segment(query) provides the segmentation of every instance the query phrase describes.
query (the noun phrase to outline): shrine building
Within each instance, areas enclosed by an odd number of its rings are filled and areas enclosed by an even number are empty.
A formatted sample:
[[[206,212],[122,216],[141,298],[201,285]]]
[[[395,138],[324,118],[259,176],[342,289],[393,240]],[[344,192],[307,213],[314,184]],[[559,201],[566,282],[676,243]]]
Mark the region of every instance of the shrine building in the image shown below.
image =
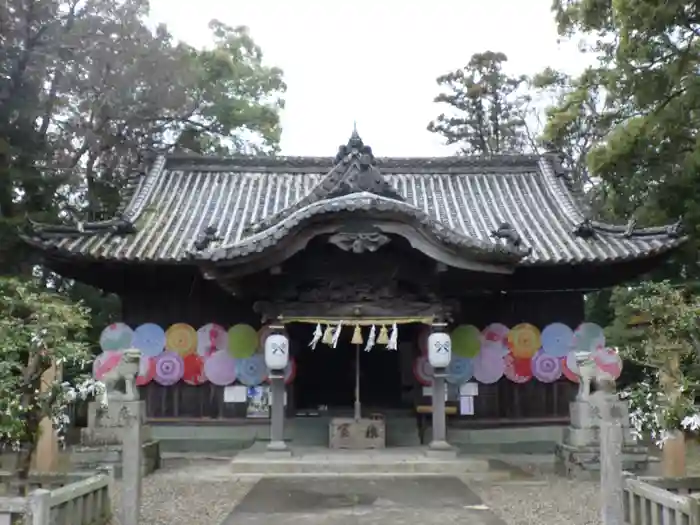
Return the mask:
[[[191,427],[236,440],[264,438],[269,424],[267,373],[260,353],[269,323],[283,323],[289,340],[291,360],[286,372],[285,433],[290,440],[316,445],[328,444],[328,419],[353,414],[358,401],[363,417],[385,419],[387,446],[424,441],[421,413],[430,412],[431,369],[424,356],[427,325],[439,318],[450,324],[453,360],[447,375],[447,434],[453,440],[471,429],[566,425],[569,403],[578,388],[566,358],[576,345],[604,345],[595,325],[584,324],[584,294],[631,279],[655,268],[685,240],[677,225],[649,228],[601,223],[592,217],[556,154],[425,158],[377,158],[355,131],[335,157],[289,157],[243,156],[220,158],[176,154],[155,159],[144,173],[135,174],[123,188],[121,208],[115,218],[72,225],[29,224],[23,238],[41,253],[45,264],[59,274],[119,295],[122,305],[121,322],[104,328],[99,369],[113,352],[129,347],[139,348],[144,356],[139,384],[150,422],[171,437]]]

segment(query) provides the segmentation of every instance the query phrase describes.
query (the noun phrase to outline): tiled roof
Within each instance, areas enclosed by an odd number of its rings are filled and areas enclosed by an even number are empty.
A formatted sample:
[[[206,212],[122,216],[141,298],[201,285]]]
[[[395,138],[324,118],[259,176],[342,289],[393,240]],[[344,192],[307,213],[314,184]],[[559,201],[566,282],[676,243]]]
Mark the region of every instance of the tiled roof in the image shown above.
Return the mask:
[[[340,211],[384,210],[405,215],[418,227],[427,228],[436,239],[455,247],[493,256],[525,266],[559,264],[606,263],[638,259],[666,252],[684,242],[673,227],[637,229],[633,226],[612,226],[588,220],[566,177],[550,156],[505,156],[499,157],[373,158],[363,175],[360,157],[354,164],[339,162],[339,158],[297,157],[244,157],[224,159],[193,157],[172,157],[156,161],[148,174],[144,175],[132,191],[120,221],[86,224],[79,228],[36,225],[26,237],[30,243],[54,252],[93,259],[159,263],[193,262],[193,258],[231,258],[263,249],[284,236],[290,229],[316,214]],[[208,227],[218,237],[217,244],[197,250],[196,244]],[[340,191],[348,176],[365,177],[358,192]],[[515,231],[515,244],[493,234],[508,225]],[[381,191],[372,189],[373,185],[384,185]]]

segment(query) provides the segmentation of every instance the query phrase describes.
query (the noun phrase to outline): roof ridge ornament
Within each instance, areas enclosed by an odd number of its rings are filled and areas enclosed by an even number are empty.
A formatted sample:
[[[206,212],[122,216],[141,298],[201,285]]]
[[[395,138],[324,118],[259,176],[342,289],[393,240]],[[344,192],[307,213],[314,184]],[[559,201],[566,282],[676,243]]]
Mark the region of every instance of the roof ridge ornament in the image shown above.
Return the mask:
[[[319,188],[324,188],[325,198],[332,198],[347,195],[354,193],[367,192],[395,200],[405,202],[404,197],[397,192],[384,178],[379,170],[375,165],[375,159],[371,147],[365,144],[356,129],[354,128],[347,144],[340,146],[335,159],[335,169],[319,183]]]
[[[521,236],[511,224],[507,222],[501,222],[498,229],[492,231],[492,236],[496,238],[505,240],[507,246],[514,249],[521,250],[524,256],[529,256],[532,251],[531,247],[524,248]]]
[[[365,144],[356,129],[356,124],[347,144],[339,146],[335,159],[334,164],[339,165],[345,163],[349,163],[354,157],[358,160],[362,169],[367,169],[374,164],[375,160],[371,147]]]
[[[666,234],[671,238],[677,238],[681,236],[684,231],[683,217],[679,217],[675,223],[671,224],[666,227]]]

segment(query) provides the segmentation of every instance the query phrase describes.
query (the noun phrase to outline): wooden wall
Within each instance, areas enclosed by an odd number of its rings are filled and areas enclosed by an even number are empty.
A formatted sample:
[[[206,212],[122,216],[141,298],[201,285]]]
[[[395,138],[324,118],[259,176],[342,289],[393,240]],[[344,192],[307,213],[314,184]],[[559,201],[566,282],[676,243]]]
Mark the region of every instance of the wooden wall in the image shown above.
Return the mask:
[[[177,322],[187,322],[196,328],[211,321],[226,326],[243,322],[259,327],[259,316],[253,312],[251,300],[239,300],[222,291],[216,284],[193,275],[190,282],[161,291],[133,289],[123,296],[123,321],[133,327],[146,322],[153,322],[165,327]],[[515,384],[504,378],[495,385],[480,385],[480,392],[475,401],[475,415],[459,419],[471,422],[478,420],[502,424],[528,420],[554,420],[568,417],[568,404],[576,390],[577,386],[564,379],[554,384],[544,384],[535,380],[522,385]],[[583,321],[583,296],[577,293],[519,293],[515,294],[496,294],[473,297],[463,301],[461,315],[455,322],[473,324],[481,328],[492,322],[501,322],[509,326],[522,322],[529,322],[541,328],[552,322],[562,322],[573,327]],[[223,388],[211,385],[189,386],[182,383],[171,387],[163,387],[152,383],[142,389],[142,396],[146,399],[150,418],[172,420],[206,420],[245,424],[245,407],[223,403]],[[290,384],[288,411],[292,416],[294,405],[294,387]],[[292,341],[292,352],[295,345],[306,345],[309,341],[297,342]]]
[[[460,418],[466,421],[487,420],[496,423],[508,424],[516,420],[527,419],[545,422],[552,420],[568,418],[569,403],[575,395],[578,386],[564,378],[552,384],[547,384],[534,380],[518,385],[504,378],[494,385],[479,385],[479,395],[475,400],[475,416]],[[511,327],[523,322],[531,323],[541,329],[553,322],[560,322],[574,328],[584,320],[584,303],[582,294],[575,292],[563,292],[541,293],[526,293],[500,294],[463,302],[460,322],[473,324],[481,328],[492,322],[500,322]]]

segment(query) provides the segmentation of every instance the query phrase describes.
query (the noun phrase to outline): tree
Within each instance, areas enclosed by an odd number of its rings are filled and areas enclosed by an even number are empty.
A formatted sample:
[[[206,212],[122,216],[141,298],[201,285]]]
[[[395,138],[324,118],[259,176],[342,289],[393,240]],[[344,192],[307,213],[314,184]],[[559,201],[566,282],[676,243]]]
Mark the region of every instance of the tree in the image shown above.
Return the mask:
[[[588,164],[592,174],[599,176],[606,187],[608,204],[617,216],[635,216],[639,222],[671,222],[682,216],[692,240],[679,255],[671,273],[697,279],[699,274],[696,255],[700,242],[696,233],[700,222],[700,179],[696,176],[700,165],[700,143],[697,138],[700,125],[700,78],[697,73],[700,62],[700,9],[697,3],[686,0],[655,2],[640,0],[618,0],[614,2],[591,2],[584,0],[556,0],[554,9],[561,33],[566,36],[580,36],[600,58],[596,67],[596,81],[606,96],[605,109],[601,116],[611,124],[609,131],[597,143],[588,156]]]
[[[700,312],[700,298],[685,288],[672,285],[669,280],[656,283],[648,281],[632,288],[618,288],[613,296],[615,319],[608,331],[609,341],[618,348],[623,359],[644,367],[646,377],[643,381],[629,386],[624,393],[631,403],[631,422],[638,436],[649,435],[661,444],[678,432],[690,428],[697,430],[700,419],[695,400],[700,384],[700,336],[697,319]]]
[[[281,97],[286,88],[280,68],[264,66],[262,50],[254,43],[246,27],[232,27],[214,19],[210,24],[215,43],[214,48],[201,50],[189,49],[193,61],[194,83],[189,89],[193,100],[200,101],[197,109],[189,119],[177,142],[201,153],[230,155],[236,153],[277,153],[281,134],[279,114],[285,103]]]
[[[263,54],[244,27],[233,28],[215,21],[210,24],[215,46],[202,50],[174,40],[165,26],[149,28],[147,0],[7,0],[0,3],[0,275],[33,276],[40,262],[16,234],[28,216],[36,221],[75,223],[115,215],[122,199],[120,193],[130,175],[145,168],[145,157],[175,150],[227,154],[242,152],[269,154],[278,151],[280,134],[279,112],[283,106],[284,83],[281,70],[263,64]],[[114,298],[102,298],[96,291],[55,276],[44,267],[42,280],[67,296],[83,299],[90,304],[95,328],[109,324],[98,317],[114,312]]]
[[[536,92],[544,93],[550,102],[544,110],[546,120],[538,140],[560,154],[563,166],[568,170],[574,183],[587,196],[588,204],[594,206],[597,212],[605,211],[600,196],[601,186],[598,181],[590,177],[587,166],[588,153],[605,137],[610,128],[610,124],[604,115],[605,99],[597,80],[597,71],[591,67],[577,77],[549,68],[533,76],[530,82]]]
[[[147,0],[9,0],[0,5],[0,165],[0,217],[6,226],[2,257],[4,271],[30,273],[26,252],[13,234],[26,215],[42,221],[79,221],[116,212],[126,177],[143,166],[144,154],[163,153],[179,148],[199,152],[236,152],[275,153],[280,139],[279,116],[285,87],[280,69],[264,65],[262,54],[244,27],[232,28],[215,21],[211,25],[216,46],[204,50],[174,41],[164,25],[153,31],[147,26],[148,5]]]
[[[104,394],[103,386],[89,378],[78,376],[72,382],[58,382],[42,387],[42,375],[55,363],[61,366],[76,366],[83,370],[92,359],[88,344],[84,336],[89,324],[89,313],[81,304],[72,304],[57,294],[47,291],[40,283],[33,281],[24,281],[13,278],[0,278],[0,337],[4,343],[0,346],[0,388],[4,394],[0,398],[0,441],[19,450],[18,475],[21,480],[27,478],[33,454],[39,439],[40,423],[46,417],[51,418],[55,429],[62,430],[67,423],[66,406],[78,398]]]
[[[529,148],[530,143],[522,110],[523,101],[519,90],[525,83],[525,77],[512,77],[503,72],[503,66],[507,61],[507,57],[502,53],[488,51],[473,55],[465,67],[439,77],[436,82],[444,90],[434,99],[436,103],[446,104],[450,106],[450,114],[441,114],[428,125],[428,130],[441,135],[445,138],[448,145],[457,144],[463,154],[489,155],[515,152],[520,153]]]

